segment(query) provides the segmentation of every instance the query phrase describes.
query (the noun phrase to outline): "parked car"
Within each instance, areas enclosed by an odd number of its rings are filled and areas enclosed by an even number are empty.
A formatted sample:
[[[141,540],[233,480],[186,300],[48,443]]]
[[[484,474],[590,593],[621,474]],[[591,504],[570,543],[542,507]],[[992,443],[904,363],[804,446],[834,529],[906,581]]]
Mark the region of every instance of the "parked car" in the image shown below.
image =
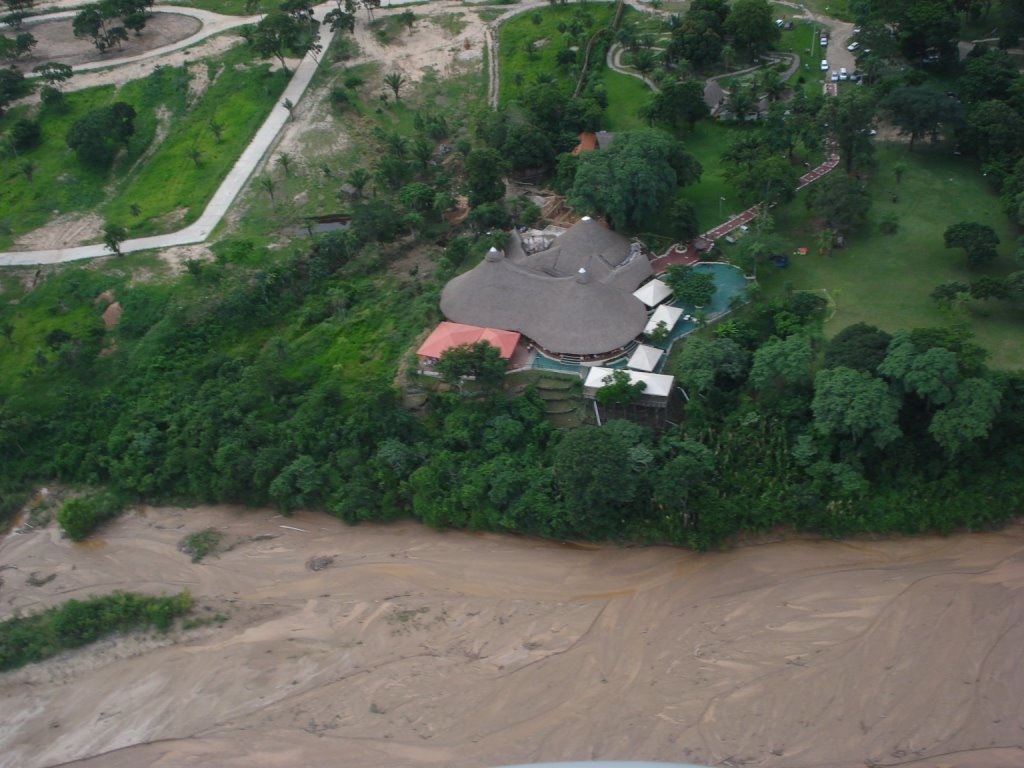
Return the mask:
[[[843,81],[848,80],[848,73],[846,67],[841,67],[839,73],[839,79]]]
[[[830,68],[829,67],[827,59],[822,59],[820,64],[820,68],[822,71],[826,71]]]
[[[859,48],[860,44],[859,42],[855,41],[854,41],[847,46],[847,50],[851,52],[855,51]]]
[[[831,73],[830,78],[832,82],[836,82],[839,80],[839,76],[837,71],[832,69]]]
[[[855,26],[852,31],[854,35],[858,35],[861,31],[861,27],[859,26]]]
[[[820,44],[822,47],[826,47],[828,43],[828,38],[827,38],[823,36],[820,39]]]

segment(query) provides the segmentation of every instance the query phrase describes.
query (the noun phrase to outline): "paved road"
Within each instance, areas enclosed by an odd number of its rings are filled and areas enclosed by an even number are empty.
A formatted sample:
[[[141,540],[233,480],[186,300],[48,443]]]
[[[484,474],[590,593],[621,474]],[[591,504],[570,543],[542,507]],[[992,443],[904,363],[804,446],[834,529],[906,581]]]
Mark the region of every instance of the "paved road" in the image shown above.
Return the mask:
[[[192,224],[176,232],[127,240],[120,245],[123,253],[204,242],[220,221],[289,118],[290,113],[282,104],[287,100],[296,105],[306,90],[318,66],[318,61],[307,56],[300,62],[279,101],[223,181],[199,218]],[[63,263],[109,255],[109,251],[101,243],[69,248],[33,251],[0,252],[0,266],[25,266]],[[325,51],[335,34],[328,28],[320,27],[320,42]],[[316,16],[320,18],[334,5],[326,3],[316,8]]]

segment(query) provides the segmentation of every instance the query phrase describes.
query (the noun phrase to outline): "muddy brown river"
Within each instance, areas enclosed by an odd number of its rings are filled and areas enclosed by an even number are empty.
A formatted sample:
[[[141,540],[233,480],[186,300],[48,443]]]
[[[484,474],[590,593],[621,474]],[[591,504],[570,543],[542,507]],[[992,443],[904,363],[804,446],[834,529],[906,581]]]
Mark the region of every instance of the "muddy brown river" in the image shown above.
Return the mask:
[[[993,533],[855,542],[792,540],[703,554],[665,548],[578,547],[507,536],[432,531],[414,523],[349,528],[324,515],[306,513],[283,519],[272,512],[210,507],[197,509],[147,508],[106,527],[95,542],[74,546],[53,527],[0,541],[0,614],[124,588],[156,593],[188,589],[198,600],[200,617],[228,617],[195,629],[114,640],[0,676],[0,766],[233,766],[474,767],[549,760],[642,759],[738,766],[861,768],[868,766],[1024,766],[1024,525]],[[221,529],[228,550],[195,564],[176,547],[183,535],[210,526]],[[319,571],[307,567],[313,558],[334,558]]]

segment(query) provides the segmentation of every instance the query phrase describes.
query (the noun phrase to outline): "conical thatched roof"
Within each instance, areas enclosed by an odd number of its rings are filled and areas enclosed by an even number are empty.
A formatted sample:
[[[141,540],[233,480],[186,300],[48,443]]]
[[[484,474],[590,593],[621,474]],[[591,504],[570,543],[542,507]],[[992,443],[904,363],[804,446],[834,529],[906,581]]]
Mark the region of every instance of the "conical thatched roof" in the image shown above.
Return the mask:
[[[485,260],[472,270],[455,278],[446,285],[441,295],[441,308],[444,315],[455,322],[501,328],[520,332],[550,351],[582,355],[603,353],[624,346],[641,332],[647,319],[645,307],[639,300],[609,285],[580,276],[554,277],[536,273],[504,259],[496,262]]]
[[[550,351],[580,355],[599,354],[621,348],[641,332],[647,319],[644,304],[631,294],[652,272],[648,259],[629,239],[586,217],[554,240],[550,247],[529,255],[523,247],[518,234],[513,231],[506,258],[494,250],[472,270],[451,280],[442,292],[441,309],[447,318],[456,322],[519,331]]]

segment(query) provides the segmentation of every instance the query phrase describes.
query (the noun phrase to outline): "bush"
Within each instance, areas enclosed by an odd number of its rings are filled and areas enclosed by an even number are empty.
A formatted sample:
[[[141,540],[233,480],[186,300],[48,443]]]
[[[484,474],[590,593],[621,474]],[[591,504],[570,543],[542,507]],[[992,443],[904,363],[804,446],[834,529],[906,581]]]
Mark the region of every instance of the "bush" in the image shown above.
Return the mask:
[[[191,596],[186,592],[171,596],[154,597],[133,593],[116,592],[102,597],[91,597],[84,601],[70,600],[60,606],[26,616],[17,615],[0,623],[0,671],[6,671],[53,656],[65,650],[83,646],[107,635],[132,629],[152,626],[163,632],[170,628],[175,618],[189,612],[193,604]]]
[[[79,541],[85,538],[104,522],[118,515],[124,508],[123,501],[116,495],[108,491],[103,491],[72,499],[65,502],[57,513],[57,521],[73,541]]]
[[[201,531],[186,536],[179,542],[178,549],[190,555],[193,563],[198,563],[209,554],[213,553],[219,545],[223,535],[214,528],[207,528]]]
[[[351,100],[349,92],[347,88],[336,84],[331,87],[329,96],[332,107],[340,111],[349,106]]]
[[[11,128],[10,135],[12,143],[15,149],[19,151],[25,151],[38,146],[41,141],[41,129],[39,121],[23,118],[16,121]]]

